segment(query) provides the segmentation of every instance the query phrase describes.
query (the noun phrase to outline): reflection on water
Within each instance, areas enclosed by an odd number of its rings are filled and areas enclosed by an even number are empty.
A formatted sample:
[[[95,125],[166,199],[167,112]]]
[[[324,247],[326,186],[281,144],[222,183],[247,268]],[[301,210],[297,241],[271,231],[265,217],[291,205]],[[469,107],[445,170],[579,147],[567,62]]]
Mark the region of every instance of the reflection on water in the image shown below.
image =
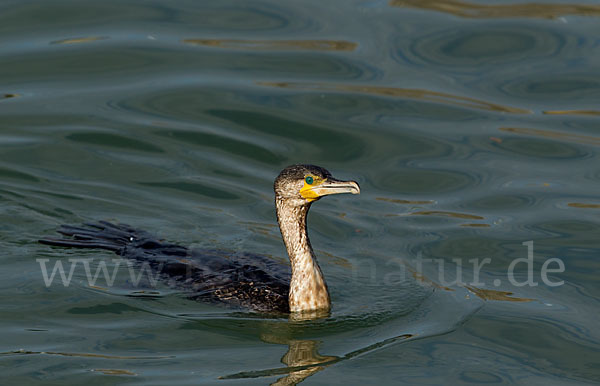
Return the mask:
[[[435,202],[436,201],[426,200],[410,200],[394,199],[382,197],[376,197],[377,200],[389,202],[401,204],[408,204],[419,205],[434,204]]]
[[[481,216],[468,214],[464,213],[460,213],[444,211],[418,211],[410,213],[412,215],[436,216],[443,216],[463,219],[484,220],[485,218]]]
[[[281,362],[288,367],[280,368],[242,372],[219,377],[219,379],[242,379],[264,377],[271,377],[283,374],[287,375],[274,381],[271,385],[295,385],[324,369],[339,362],[348,360],[367,353],[395,343],[409,340],[415,336],[411,334],[405,334],[394,337],[373,344],[348,353],[342,356],[332,356],[322,355],[317,351],[321,342],[313,340],[291,340],[287,342],[288,349],[284,356],[281,358]],[[276,343],[271,341],[265,340],[270,343]],[[272,336],[267,339],[274,339]]]
[[[325,51],[353,51],[357,48],[358,44],[353,42],[345,41],[321,40],[250,40],[228,39],[184,39],[182,43],[197,45],[233,49],[262,50],[302,50]]]
[[[466,286],[470,291],[480,298],[484,300],[506,301],[513,302],[527,302],[535,300],[535,299],[526,298],[512,297],[513,293],[508,291],[500,291],[482,288],[478,288],[473,286]]]
[[[324,368],[323,366],[313,366],[316,364],[329,362],[338,359],[336,356],[322,356],[317,352],[318,344],[316,341],[305,340],[307,341],[290,341],[288,351],[281,360],[286,366],[290,367],[311,366],[311,367],[301,370],[294,371],[285,377],[278,380],[271,385],[295,385],[303,380]]]
[[[542,137],[562,140],[596,146],[600,145],[600,137],[588,136],[574,133],[553,131],[541,129],[529,128],[502,127],[498,129],[505,132],[525,135]],[[574,155],[578,152],[575,150],[573,151],[569,151],[570,155]],[[554,151],[549,153],[555,153]]]
[[[453,291],[455,290],[451,288],[446,286],[441,285],[438,283],[430,279],[422,273],[418,272],[412,268],[408,268],[411,273],[414,279],[422,283],[424,283],[428,285],[437,289],[439,289],[447,291]]]
[[[149,360],[156,359],[163,359],[172,358],[169,356],[126,356],[106,355],[91,353],[78,353],[58,352],[46,351],[40,352],[25,350],[21,349],[16,351],[0,353],[0,355],[4,356],[23,355],[47,355],[54,356],[77,357],[95,358],[112,359],[145,359]]]
[[[288,367],[282,368],[244,372],[218,377],[221,379],[239,379],[263,377],[269,377],[283,374],[287,375],[274,381],[271,385],[295,385],[308,377],[345,358],[341,358],[336,356],[327,356],[321,355],[318,351],[319,342],[314,340],[289,340],[287,343],[283,342],[275,342],[278,338],[271,336],[265,336],[266,342],[271,343],[288,344],[288,349],[284,356],[281,358],[281,362]]]
[[[518,17],[541,18],[553,19],[562,16],[570,15],[591,16],[595,17],[600,16],[600,6],[589,4],[566,4],[544,3],[525,3],[503,4],[481,4],[455,0],[390,0],[390,6],[416,8],[430,10],[452,14],[456,16],[470,18],[507,18]]]
[[[600,209],[600,204],[584,203],[568,203],[569,208],[570,207],[581,208],[596,209]]]
[[[72,38],[54,41],[53,41],[49,44],[77,44],[88,43],[96,41],[108,39],[108,37],[83,37],[79,38]]]
[[[557,110],[551,111],[553,110],[549,110],[547,111],[543,111],[544,114],[551,115],[585,115],[600,116],[600,111],[596,110]]]
[[[93,369],[92,372],[99,372],[106,375],[128,375],[133,376],[138,375],[135,373],[127,370],[119,369]]]
[[[288,343],[288,350],[280,361],[288,367],[287,371],[288,375],[277,380],[271,385],[295,385],[310,376],[322,370],[327,366],[340,359],[335,356],[324,356],[317,353],[319,342],[311,340],[293,340]]]
[[[428,101],[438,103],[456,105],[464,107],[499,112],[517,114],[531,114],[531,111],[513,107],[504,106],[468,97],[426,90],[360,85],[322,83],[318,84],[314,83],[270,82],[258,82],[258,85],[282,88],[288,88],[302,90],[309,90],[323,92],[345,92],[371,94],[388,97],[394,97]]]

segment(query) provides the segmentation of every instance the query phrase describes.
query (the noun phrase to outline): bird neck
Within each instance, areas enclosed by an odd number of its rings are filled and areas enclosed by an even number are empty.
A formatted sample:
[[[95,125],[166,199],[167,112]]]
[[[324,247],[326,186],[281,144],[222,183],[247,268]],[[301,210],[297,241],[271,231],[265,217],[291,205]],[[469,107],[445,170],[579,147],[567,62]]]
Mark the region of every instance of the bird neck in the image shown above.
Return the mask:
[[[300,312],[320,310],[330,310],[330,301],[327,287],[320,268],[315,258],[313,250],[308,237],[306,221],[310,205],[297,206],[279,197],[276,197],[276,207],[279,226],[291,263],[292,275],[289,293],[289,304],[291,312]]]

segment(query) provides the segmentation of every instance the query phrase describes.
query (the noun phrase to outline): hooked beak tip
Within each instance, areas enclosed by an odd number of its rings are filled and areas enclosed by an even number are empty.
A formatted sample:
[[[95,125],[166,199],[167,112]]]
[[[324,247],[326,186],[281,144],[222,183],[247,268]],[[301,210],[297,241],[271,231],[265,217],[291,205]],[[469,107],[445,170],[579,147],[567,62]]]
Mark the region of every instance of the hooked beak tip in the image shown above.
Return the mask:
[[[357,182],[353,181],[344,181],[332,180],[326,182],[319,186],[314,189],[315,191],[320,197],[332,194],[350,193],[353,194],[360,194],[360,188]]]

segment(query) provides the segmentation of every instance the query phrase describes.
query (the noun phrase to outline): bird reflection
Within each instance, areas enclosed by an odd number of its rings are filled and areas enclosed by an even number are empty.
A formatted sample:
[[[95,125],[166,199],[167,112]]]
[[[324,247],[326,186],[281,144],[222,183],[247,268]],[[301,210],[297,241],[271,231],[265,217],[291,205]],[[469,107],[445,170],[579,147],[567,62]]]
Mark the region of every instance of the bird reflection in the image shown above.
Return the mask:
[[[401,341],[406,341],[416,336],[412,334],[404,334],[392,337],[352,351],[341,356],[323,355],[318,351],[321,340],[299,339],[292,337],[298,333],[297,327],[305,326],[303,322],[291,321],[283,324],[262,321],[260,339],[267,343],[283,345],[288,345],[288,350],[280,360],[286,367],[258,370],[252,370],[223,376],[219,379],[239,379],[269,377],[284,375],[270,385],[294,385],[338,362],[353,358],[379,348]],[[314,323],[314,319],[306,318],[310,323]]]
[[[281,360],[281,362],[290,368],[299,368],[289,372],[287,376],[278,379],[270,385],[284,386],[285,385],[295,385],[312,375],[324,369],[329,365],[338,361],[340,358],[336,356],[326,356],[319,354],[318,349],[319,342],[314,340],[293,340],[289,342],[288,350]]]

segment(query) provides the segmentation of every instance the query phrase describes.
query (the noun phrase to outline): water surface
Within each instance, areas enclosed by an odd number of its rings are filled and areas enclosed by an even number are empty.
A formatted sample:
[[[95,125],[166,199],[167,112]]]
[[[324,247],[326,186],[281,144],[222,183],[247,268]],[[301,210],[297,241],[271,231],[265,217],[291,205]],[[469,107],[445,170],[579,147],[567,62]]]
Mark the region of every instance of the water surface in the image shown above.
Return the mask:
[[[582,384],[600,382],[599,286],[600,214],[599,180],[600,54],[597,33],[600,8],[595,2],[467,2],[459,1],[251,2],[51,1],[5,1],[0,7],[0,242],[5,252],[0,256],[0,361],[4,383],[130,384],[390,384],[462,384],[477,383]],[[261,253],[281,262],[287,259],[274,216],[272,180],[284,166],[298,162],[322,165],[339,177],[358,180],[362,195],[330,197],[315,204],[309,217],[310,236],[332,293],[332,315],[313,321],[291,320],[195,302],[165,283],[134,285],[127,270],[119,270],[111,286],[102,277],[91,286],[82,267],[75,269],[70,285],[45,285],[39,258],[50,268],[60,261],[68,268],[71,259],[91,259],[92,271],[104,263],[113,268],[115,255],[106,251],[48,248],[35,240],[53,235],[58,225],[103,220],[127,223],[186,246]],[[527,258],[527,241],[534,241],[533,285],[515,286],[507,278],[512,261]],[[565,271],[547,274],[554,287],[542,282],[541,271],[547,259],[561,259]],[[518,284],[529,280],[523,263],[515,271]],[[477,277],[470,259],[479,264],[487,258]]]

